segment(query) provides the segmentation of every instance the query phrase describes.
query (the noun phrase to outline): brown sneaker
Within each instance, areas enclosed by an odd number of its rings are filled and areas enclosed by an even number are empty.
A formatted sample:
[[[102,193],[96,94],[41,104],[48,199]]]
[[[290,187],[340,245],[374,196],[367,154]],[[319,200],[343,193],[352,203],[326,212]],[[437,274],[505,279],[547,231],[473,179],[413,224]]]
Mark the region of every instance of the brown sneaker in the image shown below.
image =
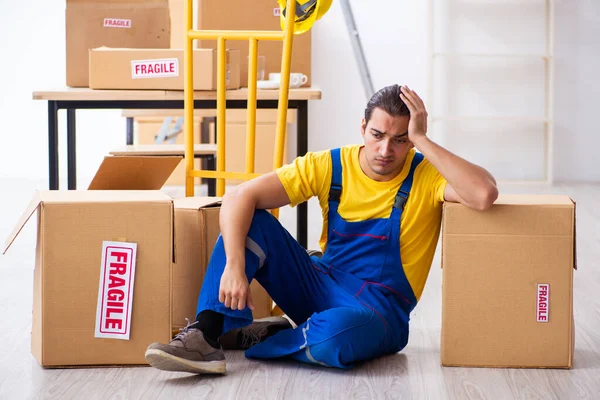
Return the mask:
[[[161,370],[170,371],[186,372],[200,374],[224,374],[226,370],[225,356],[222,348],[216,349],[209,344],[201,331],[188,325],[167,345],[158,343],[152,343],[147,349],[145,355],[145,359],[151,366]]]
[[[279,331],[292,328],[291,324],[286,318],[280,317],[269,317],[258,319],[248,326],[231,330],[218,339],[224,349],[229,350],[246,350],[258,343],[262,342]]]

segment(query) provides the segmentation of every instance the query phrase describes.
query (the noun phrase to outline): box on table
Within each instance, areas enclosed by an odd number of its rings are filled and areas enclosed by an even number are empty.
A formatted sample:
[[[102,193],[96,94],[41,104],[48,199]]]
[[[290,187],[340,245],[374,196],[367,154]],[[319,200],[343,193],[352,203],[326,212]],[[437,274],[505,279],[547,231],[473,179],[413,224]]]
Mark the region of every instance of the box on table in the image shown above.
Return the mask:
[[[184,90],[184,51],[180,49],[151,49],[109,48],[103,47],[90,50],[89,55],[89,84],[91,89],[139,89]],[[212,49],[194,49],[194,69],[193,84],[194,90],[217,90],[217,51]],[[240,89],[240,52],[236,50],[228,50],[226,54],[227,74],[226,89]]]
[[[479,212],[456,203],[444,203],[442,243],[442,264],[443,268],[442,305],[441,361],[444,366],[562,368],[572,368],[574,345],[573,295],[573,271],[576,267],[575,234],[575,203],[567,196],[501,195],[489,211]]]
[[[279,7],[275,0],[258,0],[254,1],[240,0],[198,0],[197,30],[258,30],[281,31]],[[291,72],[304,74],[309,78],[305,86],[311,86],[311,31],[299,35],[295,35],[293,40]],[[258,56],[265,56],[265,79],[268,79],[268,73],[277,73],[281,71],[283,41],[259,41],[258,50]],[[241,87],[248,87],[248,41],[229,40],[226,45],[232,49],[240,50],[241,74]],[[206,40],[197,40],[197,48],[216,48],[216,41]],[[173,27],[183,32],[183,28]]]
[[[38,223],[33,295],[32,353],[41,366],[50,367],[104,365],[145,365],[144,352],[151,342],[168,343],[172,337],[174,315],[185,315],[179,305],[197,301],[199,290],[180,290],[183,280],[206,268],[206,254],[203,249],[211,246],[218,218],[205,220],[203,229],[211,234],[204,237],[181,235],[174,240],[174,231],[186,232],[185,224],[195,216],[185,217],[181,215],[189,212],[189,207],[174,207],[174,200],[159,190],[182,157],[105,157],[88,191],[41,191],[35,195],[6,244],[5,253],[36,209]],[[201,250],[191,250],[198,258],[186,258],[185,248],[196,246]],[[182,248],[181,260],[173,264],[174,248]],[[269,297],[260,286],[259,296]],[[203,214],[204,207],[199,207],[196,213]],[[262,316],[268,309],[256,310]]]
[[[118,0],[67,0],[66,5],[66,80],[67,86],[76,87],[88,87],[88,50],[103,46],[125,48],[168,48],[171,41],[169,4],[168,0],[129,0],[125,2]]]

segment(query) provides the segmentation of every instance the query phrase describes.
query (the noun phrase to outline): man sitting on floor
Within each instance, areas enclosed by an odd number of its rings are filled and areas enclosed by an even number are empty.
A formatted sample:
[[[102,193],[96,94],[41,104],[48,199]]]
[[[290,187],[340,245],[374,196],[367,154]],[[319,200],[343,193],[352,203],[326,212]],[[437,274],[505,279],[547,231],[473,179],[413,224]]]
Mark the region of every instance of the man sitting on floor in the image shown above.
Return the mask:
[[[199,298],[197,320],[185,328],[168,344],[153,343],[147,348],[146,359],[153,367],[165,370],[198,373],[225,373],[224,349],[247,349],[246,357],[260,359],[287,357],[308,363],[348,369],[357,362],[402,350],[408,342],[409,316],[421,295],[429,272],[439,236],[443,201],[453,201],[478,210],[490,209],[498,194],[495,180],[489,172],[451,153],[427,137],[427,113],[423,102],[417,94],[406,86],[393,85],[380,90],[368,101],[361,129],[364,144],[307,154],[273,172],[242,184],[224,196],[220,216],[221,233],[213,252]],[[322,209],[323,227],[320,241],[323,257],[311,256],[267,210],[288,205],[295,206],[317,195]],[[256,279],[288,317],[296,324],[296,329],[284,318],[253,322],[249,281]]]

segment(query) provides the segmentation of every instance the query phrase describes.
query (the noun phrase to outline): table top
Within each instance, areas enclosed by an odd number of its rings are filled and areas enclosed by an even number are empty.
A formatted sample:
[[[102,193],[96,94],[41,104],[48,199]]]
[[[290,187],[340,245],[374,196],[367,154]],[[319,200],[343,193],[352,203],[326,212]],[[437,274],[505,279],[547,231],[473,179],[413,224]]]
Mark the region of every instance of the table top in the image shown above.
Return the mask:
[[[132,100],[136,101],[145,100],[149,101],[164,100],[184,100],[184,91],[162,90],[95,90],[87,88],[64,88],[57,90],[35,91],[32,96],[34,100],[71,101],[117,101]],[[307,88],[297,88],[289,90],[289,100],[320,100],[322,93],[320,89],[313,87]],[[242,88],[237,90],[227,90],[226,95],[227,100],[247,100],[248,96],[248,88]],[[279,96],[279,90],[274,90],[258,89],[257,94],[257,100],[277,100]],[[216,91],[194,91],[194,100],[216,100],[217,96]]]
[[[184,144],[149,144],[147,145],[131,145],[110,151],[109,154],[119,156],[184,156]],[[194,144],[194,155],[212,155],[216,154],[216,144]]]

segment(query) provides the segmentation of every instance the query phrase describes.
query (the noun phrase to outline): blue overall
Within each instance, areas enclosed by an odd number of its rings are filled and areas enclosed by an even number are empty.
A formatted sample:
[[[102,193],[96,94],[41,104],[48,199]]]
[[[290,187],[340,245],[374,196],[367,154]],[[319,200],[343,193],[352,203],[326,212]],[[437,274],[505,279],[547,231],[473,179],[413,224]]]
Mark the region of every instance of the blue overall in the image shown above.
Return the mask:
[[[246,241],[246,274],[249,282],[254,278],[262,285],[281,309],[299,326],[281,331],[246,351],[246,357],[264,359],[288,357],[304,362],[339,368],[349,368],[359,361],[371,359],[387,353],[395,353],[407,346],[409,330],[409,315],[417,301],[404,273],[400,256],[400,219],[411,189],[415,169],[424,157],[416,152],[409,173],[400,187],[390,217],[348,223],[337,213],[342,187],[342,168],[339,149],[331,150],[332,162],[332,182],[330,190],[328,222],[328,238],[326,250],[322,258],[310,257],[303,248],[269,212],[260,209],[255,212]],[[220,280],[226,263],[223,240],[219,237],[212,255],[198,302],[198,312],[209,308],[225,315],[223,332],[252,323],[251,310],[231,310],[218,301]]]

